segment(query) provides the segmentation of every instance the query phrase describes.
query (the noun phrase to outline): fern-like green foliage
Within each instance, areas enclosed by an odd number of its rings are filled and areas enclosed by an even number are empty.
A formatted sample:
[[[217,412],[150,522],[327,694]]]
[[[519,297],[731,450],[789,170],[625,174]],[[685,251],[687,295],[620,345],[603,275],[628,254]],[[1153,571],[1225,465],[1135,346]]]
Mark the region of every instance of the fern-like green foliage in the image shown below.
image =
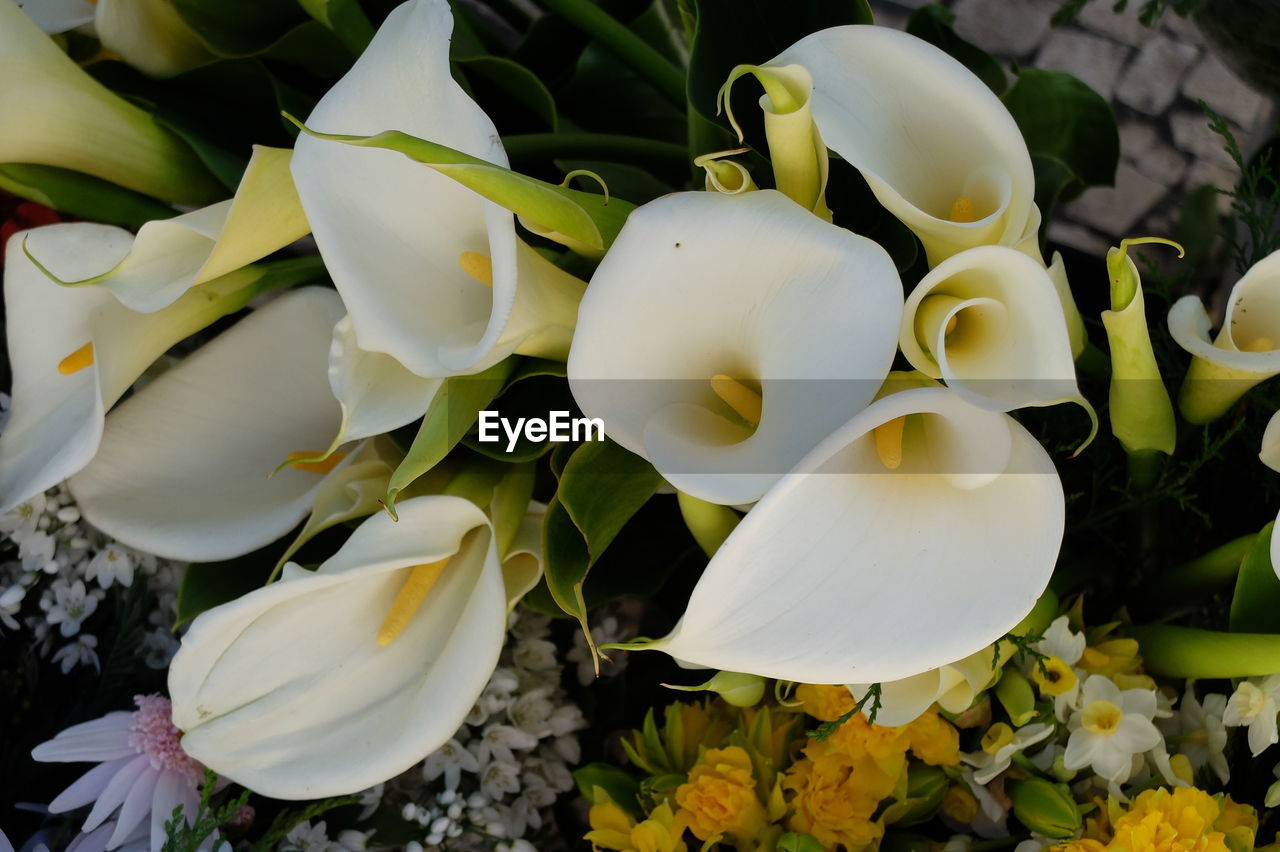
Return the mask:
[[[851,719],[867,705],[868,722],[874,724],[877,714],[881,707],[881,685],[877,683],[871,685],[867,692],[850,710],[834,720],[821,723],[814,730],[806,732],[807,736],[819,742],[824,741],[840,727]]]
[[[1228,236],[1232,258],[1238,271],[1242,274],[1258,261],[1280,248],[1280,184],[1273,161],[1273,149],[1269,147],[1263,149],[1253,161],[1246,161],[1239,144],[1230,130],[1226,120],[1201,99],[1199,103],[1209,120],[1209,128],[1222,138],[1225,150],[1241,171],[1241,179],[1235,188],[1221,191],[1230,198],[1233,217],[1237,225]]]
[[[217,807],[211,804],[218,776],[206,767],[195,819],[189,825],[183,817],[183,806],[179,804],[165,823],[166,839],[161,852],[195,852],[203,842],[214,834],[220,826],[234,819],[251,794],[247,791]]]

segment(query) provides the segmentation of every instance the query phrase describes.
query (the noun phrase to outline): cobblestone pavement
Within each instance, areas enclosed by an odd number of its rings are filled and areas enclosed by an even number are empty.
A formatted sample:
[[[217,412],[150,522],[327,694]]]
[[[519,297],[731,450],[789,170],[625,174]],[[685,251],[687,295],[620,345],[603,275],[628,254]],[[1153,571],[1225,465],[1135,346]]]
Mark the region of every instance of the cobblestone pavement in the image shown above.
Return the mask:
[[[1120,127],[1121,157],[1114,188],[1097,187],[1061,208],[1050,227],[1049,238],[1097,256],[1123,236],[1168,235],[1187,192],[1206,183],[1225,189],[1234,185],[1239,174],[1197,103],[1201,99],[1229,120],[1233,132],[1243,147],[1271,113],[1271,100],[1242,82],[1209,50],[1196,25],[1169,11],[1156,28],[1146,28],[1137,19],[1138,0],[1131,0],[1124,15],[1112,12],[1113,0],[1094,0],[1070,26],[1050,27],[1050,16],[1062,4],[1053,0],[948,0],[960,34],[1004,61],[1073,73],[1111,101]],[[871,0],[879,23],[904,29],[911,10],[927,0]]]

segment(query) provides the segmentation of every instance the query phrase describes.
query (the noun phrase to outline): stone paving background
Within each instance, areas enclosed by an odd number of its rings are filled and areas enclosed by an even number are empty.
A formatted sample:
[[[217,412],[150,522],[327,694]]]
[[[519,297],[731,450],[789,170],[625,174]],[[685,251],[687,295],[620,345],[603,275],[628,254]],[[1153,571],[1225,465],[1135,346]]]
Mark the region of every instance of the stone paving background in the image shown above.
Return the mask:
[[[1074,23],[1052,28],[1049,18],[1062,4],[1053,0],[944,0],[955,15],[957,32],[1003,61],[1072,73],[1112,102],[1120,130],[1121,158],[1114,188],[1093,188],[1060,209],[1049,229],[1049,239],[1098,256],[1124,236],[1169,235],[1186,192],[1206,183],[1225,189],[1234,186],[1239,174],[1197,103],[1201,98],[1229,121],[1235,137],[1245,149],[1254,131],[1274,121],[1273,102],[1237,78],[1208,48],[1195,24],[1168,11],[1155,29],[1143,26],[1137,19],[1138,0],[1131,0],[1124,15],[1112,12],[1113,0],[1093,0]],[[879,23],[904,29],[912,10],[929,0],[871,0]]]

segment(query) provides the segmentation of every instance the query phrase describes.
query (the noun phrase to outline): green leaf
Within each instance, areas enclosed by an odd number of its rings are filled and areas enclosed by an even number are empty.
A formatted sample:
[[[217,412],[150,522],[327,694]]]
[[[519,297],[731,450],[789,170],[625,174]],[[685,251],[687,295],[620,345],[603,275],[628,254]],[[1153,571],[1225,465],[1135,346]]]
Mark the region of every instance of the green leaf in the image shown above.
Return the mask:
[[[384,501],[388,512],[395,518],[395,502],[400,493],[442,461],[476,422],[480,410],[486,407],[496,396],[515,366],[515,359],[509,358],[475,375],[447,378],[433,400],[404,459],[392,474]]]
[[[1083,82],[1067,73],[1033,68],[1021,68],[1014,86],[1003,95],[1002,100],[1017,122],[1031,154],[1054,157],[1063,162],[1085,186],[1112,185],[1119,156],[1119,138],[1114,115],[1108,102]]]
[[[204,563],[193,563],[186,568],[177,598],[177,613],[174,626],[181,626],[205,611],[240,597],[264,585],[271,574],[283,546],[281,542],[275,542],[263,548],[232,560]]]
[[[1036,154],[1031,157],[1035,180],[1035,202],[1042,215],[1039,233],[1042,248],[1048,224],[1053,219],[1053,213],[1059,200],[1071,197],[1083,189],[1083,185],[1072,169],[1061,160],[1052,156]]]
[[[626,811],[635,819],[639,820],[645,817],[637,799],[639,791],[639,782],[629,774],[620,768],[609,764],[597,762],[585,765],[573,771],[573,776],[581,795],[594,805],[600,803],[596,800],[595,789],[600,788],[605,792],[610,800]]]
[[[791,832],[783,835],[779,838],[776,847],[779,852],[824,852],[825,847],[815,838],[811,835]]]
[[[177,12],[211,51],[221,56],[236,57],[248,56],[260,52],[279,39],[290,29],[306,20],[302,6],[288,0],[171,0]]]
[[[1230,609],[1229,628],[1234,633],[1280,633],[1280,581],[1271,562],[1271,545],[1274,522],[1266,525],[1257,536],[1241,564]]]
[[[952,27],[955,17],[954,13],[939,4],[930,4],[917,9],[911,16],[907,25],[907,32],[938,47],[958,61],[980,78],[997,95],[1003,94],[1008,87],[1008,80],[1000,63],[984,50],[960,37]]]
[[[692,107],[708,119],[716,120],[716,95],[734,67],[740,64],[763,64],[806,35],[832,26],[873,23],[873,16],[867,0],[792,0],[782,3],[771,0],[694,0],[696,23],[689,69],[688,94]],[[748,94],[748,86],[741,88],[742,97],[750,97],[750,106],[754,106],[759,94]],[[734,112],[745,117],[751,112],[744,100],[744,109]]]
[[[373,38],[375,30],[356,0],[297,0],[311,17],[330,30],[347,48],[353,56],[359,56]]]
[[[606,439],[584,443],[570,458],[565,466],[556,495],[549,504],[544,529],[544,547],[548,588],[561,609],[585,623],[586,610],[582,589],[588,571],[630,519],[653,496],[662,479],[648,462]]]
[[[512,449],[508,451],[509,437],[500,426],[490,423],[489,438],[497,434],[498,441],[480,441],[479,423],[464,436],[463,444],[474,451],[493,459],[506,462],[526,462],[539,458],[551,450],[558,442],[549,436],[546,440],[537,441],[528,439],[521,428],[521,420],[544,420],[553,428],[560,428],[572,440],[573,420],[581,416],[567,384],[562,378],[544,375],[529,377],[508,387],[491,405],[513,429],[520,431]],[[583,440],[582,430],[579,426],[577,440]],[[598,434],[589,430],[589,436]]]
[[[612,243],[634,205],[620,199],[607,199],[603,196],[571,189],[532,178],[450,148],[394,130],[370,136],[355,136],[317,133],[288,116],[302,131],[314,137],[361,147],[369,147],[396,151],[457,181],[480,195],[513,212],[528,224],[579,253],[590,256],[601,256]]]
[[[71,216],[136,229],[149,220],[173,218],[178,212],[162,202],[87,174],[51,166],[12,163],[0,165],[0,189]]]
[[[470,81],[473,97],[485,106],[486,111],[495,121],[502,133],[534,132],[545,129],[555,130],[558,123],[557,109],[554,97],[540,79],[525,67],[509,59],[492,56],[479,56],[454,61]],[[510,125],[501,119],[513,110],[531,116],[536,126],[523,127]]]

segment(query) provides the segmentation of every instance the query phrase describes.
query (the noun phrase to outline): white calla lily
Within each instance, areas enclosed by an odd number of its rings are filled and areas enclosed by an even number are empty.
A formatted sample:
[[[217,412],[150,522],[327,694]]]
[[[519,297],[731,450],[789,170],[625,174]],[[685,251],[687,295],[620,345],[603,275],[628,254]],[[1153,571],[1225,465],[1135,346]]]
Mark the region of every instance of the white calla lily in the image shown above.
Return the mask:
[[[184,561],[211,561],[235,557],[275,540],[296,525],[311,509],[313,497],[342,456],[314,466],[301,461],[269,476],[280,463],[291,457],[305,460],[326,445],[339,426],[340,408],[328,385],[327,360],[333,327],[343,314],[340,299],[332,290],[305,288],[287,294],[256,311],[134,394],[108,415],[98,454],[67,483],[85,518],[111,536],[142,551]]]
[[[17,6],[22,9],[43,32],[50,34],[60,33],[93,23],[95,16],[96,4],[88,0],[17,0]]]
[[[517,237],[513,215],[442,174],[393,151],[356,147],[303,135],[297,141],[293,162],[294,178],[321,253],[346,304],[360,348],[392,356],[421,377],[477,373],[515,352],[564,357],[584,284],[558,268]],[[365,136],[392,129],[435,142],[502,166],[508,163],[493,123],[450,76],[449,47],[452,20],[446,0],[410,0],[393,11],[353,68],[323,97],[306,122],[310,130]]]
[[[156,124],[151,115],[108,90],[79,67],[11,0],[0,0],[0,163],[32,163],[80,171],[164,200],[185,203],[208,203],[224,191],[192,151],[178,137]]]
[[[24,252],[24,247],[42,257],[48,269],[63,278],[77,278],[117,263],[127,253],[133,237],[121,228],[91,223],[56,224],[14,235],[7,244],[4,283],[7,337],[13,377],[12,414],[0,438],[0,513],[60,482],[86,465],[98,449],[105,414],[157,358],[179,341],[226,314],[241,309],[262,287],[264,272],[249,268],[198,286],[158,312],[143,314],[128,310],[106,289],[94,286],[67,288],[52,281]]]
[[[1064,496],[1053,462],[1032,436],[1007,415],[975,408],[947,388],[919,387],[896,392],[872,404],[825,440],[752,509],[715,554],[695,588],[681,622],[671,634],[647,646],[700,665],[807,683],[883,683],[923,673],[985,648],[1015,626],[1031,610],[1051,575],[1064,529]]]
[[[45,33],[54,34],[90,25],[88,29],[98,37],[103,48],[144,73],[158,77],[167,77],[213,61],[215,57],[187,24],[170,0],[19,0],[18,4]]]
[[[876,724],[888,726],[896,726],[908,724],[921,716],[935,704],[948,713],[957,714],[968,709],[982,690],[989,686],[995,675],[995,659],[994,648],[989,646],[958,661],[905,678],[880,683],[880,702],[876,714]],[[849,690],[856,700],[862,700],[868,693],[873,684],[848,684]],[[864,715],[870,712],[864,704]]]
[[[336,553],[312,573],[290,563],[283,580],[204,613],[194,621],[170,667],[169,684],[175,724],[185,732],[182,748],[196,760],[260,794],[280,799],[312,799],[361,791],[403,772],[453,736],[494,671],[505,635],[507,608],[502,571],[488,518],[462,497],[432,496],[409,499],[399,505],[400,523],[381,513],[366,520]]]
[[[806,36],[765,65],[771,69],[800,65],[812,79],[810,105],[815,124],[827,146],[860,171],[882,204],[921,238],[932,266],[966,248],[993,244],[1016,246],[1025,241],[1039,223],[1034,204],[1034,178],[1030,156],[1017,124],[995,94],[979,78],[940,49],[916,37],[887,27],[838,26]]]
[[[678,489],[706,501],[733,505],[756,500],[825,436],[868,404],[877,391],[891,364],[902,303],[901,282],[889,257],[876,243],[824,222],[776,191],[767,190],[736,195],[696,192],[667,196],[634,211],[593,278],[582,304],[567,373],[574,396],[586,415],[601,418],[609,437],[648,460]]]
[[[69,280],[56,275],[58,282],[68,286],[97,285],[113,292],[122,304],[134,311],[149,313],[164,308],[192,287],[234,271],[296,241],[310,231],[289,172],[290,150],[256,146],[234,198],[169,219],[143,223],[124,258],[81,279]],[[96,231],[104,245],[102,257],[110,257],[121,238],[119,229]],[[37,246],[28,250],[38,265],[44,262]]]
[[[899,344],[912,366],[932,378],[940,378],[973,404],[999,411],[1077,401],[1093,414],[1077,387],[1069,333],[1054,284],[1045,268],[1022,252],[1004,246],[981,246],[955,254],[927,273],[906,300]]]
[[[1257,262],[1235,285],[1228,300],[1222,326],[1215,337],[1210,336],[1212,323],[1199,297],[1185,296],[1173,304],[1168,316],[1168,328],[1174,340],[1193,357],[1180,394],[1179,407],[1184,417],[1192,423],[1203,424],[1217,419],[1253,386],[1280,372],[1280,250]]]

